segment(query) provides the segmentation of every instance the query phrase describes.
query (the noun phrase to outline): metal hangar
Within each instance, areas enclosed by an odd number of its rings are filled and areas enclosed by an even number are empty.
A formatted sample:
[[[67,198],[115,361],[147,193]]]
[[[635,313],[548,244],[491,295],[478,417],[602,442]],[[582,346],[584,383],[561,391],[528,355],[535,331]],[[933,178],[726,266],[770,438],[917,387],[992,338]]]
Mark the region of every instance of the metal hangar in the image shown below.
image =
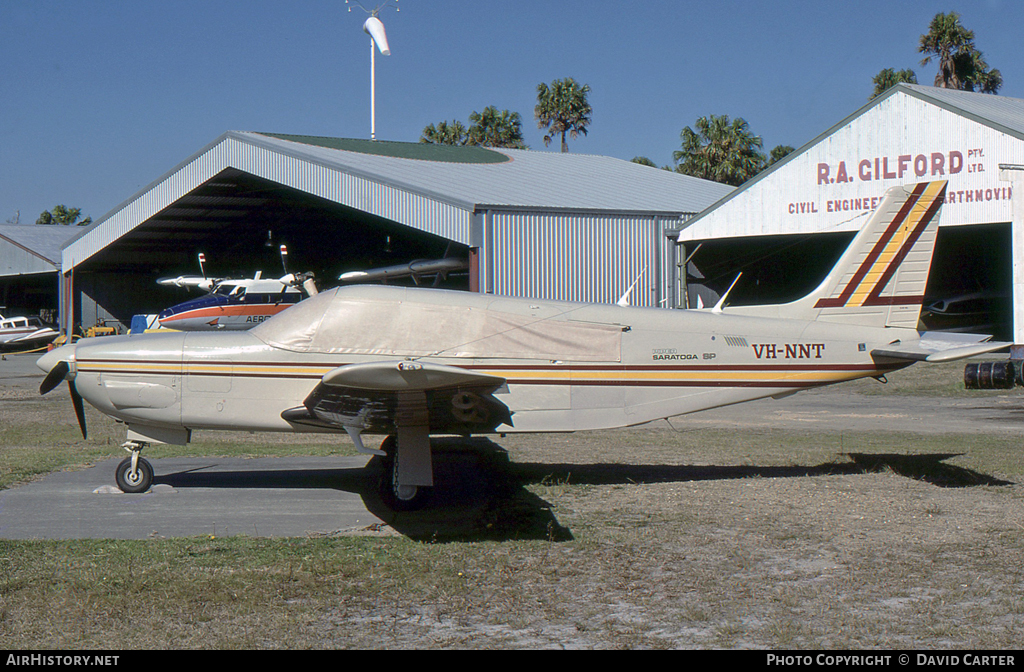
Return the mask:
[[[804,295],[820,281],[890,186],[933,180],[949,181],[922,317],[924,328],[979,331],[1024,344],[1024,220],[1020,205],[1024,200],[1024,100],[927,86],[899,84],[873,100],[688,222],[678,240],[693,256],[689,276],[690,305],[713,300],[743,271],[729,299],[730,303],[775,303]]]
[[[334,286],[341,272],[455,254],[467,259],[470,272],[448,286],[500,295],[613,303],[635,283],[633,305],[674,307],[679,302],[675,239],[684,221],[730,193],[732,187],[607,157],[517,150],[449,146],[229,131],[106,215],[65,245],[62,253],[61,326],[67,329],[110,316],[126,324],[133,314],[152,312],[182,300],[181,290],[156,286],[157,277],[198,272],[197,253],[204,252],[208,275],[237,277],[261,270],[266,278],[280,275],[279,243],[288,245],[290,270],[314,272],[322,286]]]
[[[48,322],[55,322],[57,317],[55,309],[58,300],[62,245],[77,232],[76,227],[49,225],[0,225],[0,315],[7,317],[39,314]]]

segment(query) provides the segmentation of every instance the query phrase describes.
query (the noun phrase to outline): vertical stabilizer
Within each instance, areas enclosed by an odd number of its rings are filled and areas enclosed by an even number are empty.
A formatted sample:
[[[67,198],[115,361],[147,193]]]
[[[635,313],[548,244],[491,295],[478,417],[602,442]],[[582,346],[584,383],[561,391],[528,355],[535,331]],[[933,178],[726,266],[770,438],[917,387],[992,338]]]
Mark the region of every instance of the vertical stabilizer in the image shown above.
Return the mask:
[[[946,180],[890,188],[865,226],[856,235],[833,269],[818,288],[802,299],[778,306],[738,307],[728,311],[746,314],[772,314],[783,317],[847,323],[867,326],[917,328],[936,238],[940,210],[945,198]]]
[[[940,210],[945,198],[946,181],[937,181],[891,188],[866,226],[856,237],[814,297],[813,308],[819,310],[817,319],[825,321],[839,321],[878,326],[917,328],[936,238]]]

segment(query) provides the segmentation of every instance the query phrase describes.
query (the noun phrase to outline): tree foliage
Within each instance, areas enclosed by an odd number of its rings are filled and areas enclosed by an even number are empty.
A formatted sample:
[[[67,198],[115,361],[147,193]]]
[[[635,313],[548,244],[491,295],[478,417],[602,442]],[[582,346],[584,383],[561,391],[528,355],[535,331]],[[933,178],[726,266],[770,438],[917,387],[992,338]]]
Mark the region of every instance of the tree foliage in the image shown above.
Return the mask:
[[[472,124],[468,133],[470,140],[469,144],[491,147],[498,147],[518,149],[526,149],[522,133],[522,125],[520,113],[507,110],[500,110],[493,106],[487,106],[481,114],[475,111],[468,117]]]
[[[935,60],[938,68],[934,81],[936,87],[996,94],[1002,85],[1002,76],[998,69],[990,69],[982,52],[977,49],[974,43],[975,33],[962,25],[958,12],[937,13],[930,22],[928,32],[920,36],[918,51],[926,56],[919,62],[923,67]],[[886,67],[873,78],[874,88],[870,101],[898,83],[918,84],[916,73],[910,69],[897,70]]]
[[[57,205],[52,210],[42,212],[36,222],[37,225],[70,225],[87,226],[93,222],[90,216],[80,220],[81,212],[81,208],[68,208],[64,205]]]
[[[535,116],[539,129],[545,130],[544,141],[546,147],[558,136],[561,140],[561,152],[568,152],[567,135],[573,139],[577,138],[579,134],[587,135],[587,130],[591,120],[592,109],[587,99],[590,89],[589,85],[580,85],[572,77],[553,81],[550,86],[544,83],[539,84],[537,88],[537,104],[535,108]]]
[[[765,168],[768,160],[762,151],[762,139],[750,131],[747,122],[740,117],[730,121],[728,115],[711,115],[698,118],[695,124],[696,130],[688,126],[681,131],[682,147],[673,154],[677,172],[734,186],[738,186]]]
[[[769,167],[796,150],[792,146],[784,145],[778,145],[769,152],[767,167]]]
[[[471,124],[468,128],[456,119],[450,122],[444,121],[425,127],[420,139],[421,143],[467,146],[479,146],[527,149],[523,138],[520,113],[500,110],[493,106],[488,106],[481,112],[474,111],[469,117]]]
[[[918,82],[916,74],[913,70],[905,69],[897,71],[892,68],[884,68],[872,79],[875,86],[873,93],[868,99],[871,100],[885,92],[885,91],[899,83],[917,84]]]
[[[930,23],[928,32],[920,37],[919,52],[927,55],[921,61],[921,65],[928,65],[933,59],[937,61],[938,69],[934,82],[936,87],[991,93],[996,94],[1003,83],[999,70],[990,69],[982,54],[974,45],[974,32],[963,26],[958,12],[937,13]]]
[[[462,146],[468,144],[469,137],[467,128],[459,121],[453,120],[452,122],[442,121],[437,124],[431,124],[425,127],[420,139],[420,143]]]

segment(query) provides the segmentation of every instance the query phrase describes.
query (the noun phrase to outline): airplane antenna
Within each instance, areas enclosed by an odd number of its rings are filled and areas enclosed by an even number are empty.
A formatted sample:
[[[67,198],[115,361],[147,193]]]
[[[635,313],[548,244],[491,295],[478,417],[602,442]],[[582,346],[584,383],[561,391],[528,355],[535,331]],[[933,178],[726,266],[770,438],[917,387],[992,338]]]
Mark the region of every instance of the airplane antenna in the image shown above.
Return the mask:
[[[740,272],[726,291],[712,310],[713,313],[722,313],[723,311],[725,302],[729,294],[737,283],[742,275],[742,272]]]
[[[684,260],[681,265],[684,269],[700,249],[704,243],[700,243]]]
[[[647,266],[645,266],[633,282],[629,288],[619,299],[616,304],[622,307],[628,307],[630,295],[642,276],[647,271]]]
[[[371,71],[371,140],[376,140],[375,71],[375,47],[385,56],[389,56],[391,52],[388,44],[384,26],[377,15],[392,2],[394,2],[396,12],[400,11],[397,5],[397,0],[388,0],[370,10],[363,6],[359,0],[351,0],[362,10],[370,15],[363,25],[363,31],[370,35]],[[348,12],[352,11],[350,0],[346,1],[346,5],[349,5]]]

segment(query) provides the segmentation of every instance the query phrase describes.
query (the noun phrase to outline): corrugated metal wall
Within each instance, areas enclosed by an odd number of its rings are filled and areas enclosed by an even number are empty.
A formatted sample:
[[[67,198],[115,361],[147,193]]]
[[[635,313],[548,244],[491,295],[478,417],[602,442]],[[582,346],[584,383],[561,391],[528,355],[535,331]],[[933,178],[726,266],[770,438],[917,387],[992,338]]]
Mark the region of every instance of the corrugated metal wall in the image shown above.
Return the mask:
[[[56,270],[55,266],[44,259],[23,250],[8,242],[4,242],[0,247],[0,276],[12,276],[43,273],[54,273]]]
[[[484,266],[482,288],[497,295],[575,301],[614,303],[637,281],[630,298],[630,305],[653,307],[660,305],[674,274],[674,245],[666,239],[665,229],[678,228],[680,219],[653,216],[584,214],[559,214],[507,211],[492,211],[484,215],[484,257],[490,262]]]

